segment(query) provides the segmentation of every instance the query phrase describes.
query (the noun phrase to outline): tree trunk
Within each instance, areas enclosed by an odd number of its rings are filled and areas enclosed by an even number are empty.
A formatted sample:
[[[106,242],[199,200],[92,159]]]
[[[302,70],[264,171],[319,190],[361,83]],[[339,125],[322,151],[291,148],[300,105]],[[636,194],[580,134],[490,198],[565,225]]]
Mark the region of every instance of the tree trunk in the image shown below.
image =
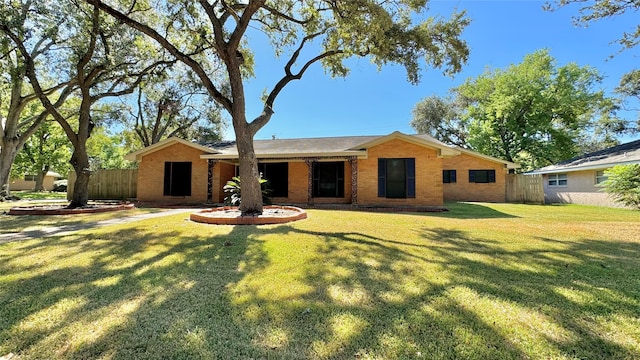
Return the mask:
[[[91,174],[89,164],[89,160],[84,144],[81,144],[82,150],[75,149],[70,161],[76,173],[76,179],[74,183],[71,201],[67,208],[73,209],[86,206],[88,203],[89,194],[88,190],[89,180]]]
[[[2,142],[0,152],[0,191],[6,185],[7,196],[11,193],[8,185],[12,165],[18,152],[16,142],[10,139],[4,138]]]
[[[49,170],[50,167],[47,165],[41,170],[36,174],[34,191],[37,192],[41,192],[45,190],[44,187],[44,179]]]
[[[236,141],[239,157],[240,176],[242,187],[242,194],[241,203],[239,208],[242,216],[253,216],[262,214],[263,208],[262,192],[259,180],[258,164],[254,149],[253,139],[253,135],[247,126],[235,126]]]

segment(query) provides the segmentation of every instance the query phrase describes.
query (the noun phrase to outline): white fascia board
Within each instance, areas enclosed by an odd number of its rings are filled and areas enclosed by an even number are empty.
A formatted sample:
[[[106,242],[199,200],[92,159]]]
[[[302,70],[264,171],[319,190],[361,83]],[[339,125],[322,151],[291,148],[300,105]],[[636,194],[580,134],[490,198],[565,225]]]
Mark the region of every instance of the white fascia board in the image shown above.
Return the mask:
[[[601,164],[588,166],[572,167],[554,169],[539,171],[535,171],[527,172],[526,174],[536,175],[539,174],[549,174],[564,173],[581,171],[596,170],[602,170],[610,168],[614,166],[619,165],[640,164],[640,160],[631,160],[633,161],[611,163],[607,164]]]

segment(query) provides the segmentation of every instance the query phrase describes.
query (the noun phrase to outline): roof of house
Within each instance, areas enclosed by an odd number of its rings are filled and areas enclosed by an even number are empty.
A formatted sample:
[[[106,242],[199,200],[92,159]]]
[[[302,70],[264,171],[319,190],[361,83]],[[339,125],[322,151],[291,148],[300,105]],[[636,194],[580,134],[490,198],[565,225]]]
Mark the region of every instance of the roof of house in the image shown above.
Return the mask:
[[[459,151],[427,135],[408,135],[398,132],[394,132],[388,135],[380,136],[353,136],[314,138],[254,140],[254,149],[258,158],[282,158],[324,156],[366,156],[366,149],[379,144],[395,139],[399,139],[435,149],[439,151],[439,155],[445,157],[459,155]],[[235,159],[239,156],[235,141],[225,141],[205,145],[216,152],[201,157],[209,159]]]
[[[567,172],[575,171],[605,169],[617,165],[640,163],[640,139],[627,143],[590,153],[548,166],[530,172],[530,174],[541,174]]]
[[[397,131],[387,135],[367,136],[354,136],[311,138],[254,140],[254,149],[259,159],[285,159],[305,157],[343,157],[347,156],[366,157],[368,148],[393,140],[398,139],[437,150],[440,157],[450,157],[459,155],[463,152],[492,161],[505,164],[509,168],[517,168],[517,164],[448,145],[426,134],[408,135]],[[203,151],[201,158],[206,159],[233,160],[238,158],[238,153],[235,141],[222,141],[205,144],[197,144],[173,137],[129,154],[125,158],[129,160],[140,160],[142,156],[174,144],[179,143],[190,146]]]

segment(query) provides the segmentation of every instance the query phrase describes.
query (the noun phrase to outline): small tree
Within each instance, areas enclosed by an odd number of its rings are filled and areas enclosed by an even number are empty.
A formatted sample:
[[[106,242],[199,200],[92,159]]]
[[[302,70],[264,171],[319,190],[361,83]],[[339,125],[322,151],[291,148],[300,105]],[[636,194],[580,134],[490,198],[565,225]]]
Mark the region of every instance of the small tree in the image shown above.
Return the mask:
[[[604,172],[608,179],[601,184],[605,191],[611,195],[616,201],[628,206],[640,209],[640,164],[631,164],[627,165],[617,165]]]

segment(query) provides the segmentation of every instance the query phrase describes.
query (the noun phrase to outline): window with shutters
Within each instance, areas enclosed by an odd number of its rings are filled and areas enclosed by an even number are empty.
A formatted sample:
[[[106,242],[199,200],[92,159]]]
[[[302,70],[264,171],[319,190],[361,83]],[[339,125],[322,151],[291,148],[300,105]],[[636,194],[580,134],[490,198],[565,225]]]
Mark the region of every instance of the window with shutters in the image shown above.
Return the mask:
[[[313,197],[344,197],[344,162],[316,162],[313,166]]]
[[[191,162],[165,162],[164,181],[164,196],[191,196],[191,186],[192,164]]]
[[[378,158],[378,196],[388,198],[415,198],[415,158]]]
[[[456,183],[456,170],[443,170],[443,183]]]
[[[469,183],[496,183],[495,170],[469,170]]]

